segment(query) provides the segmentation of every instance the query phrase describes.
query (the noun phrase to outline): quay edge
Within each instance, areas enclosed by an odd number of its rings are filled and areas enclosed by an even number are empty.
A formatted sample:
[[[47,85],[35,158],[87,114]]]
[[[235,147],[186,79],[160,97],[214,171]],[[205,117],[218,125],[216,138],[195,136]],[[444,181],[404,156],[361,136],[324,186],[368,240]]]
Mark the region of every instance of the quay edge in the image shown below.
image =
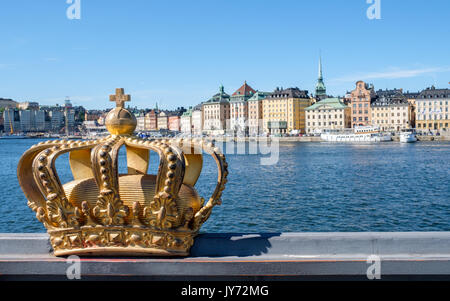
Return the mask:
[[[198,237],[191,251],[191,255],[183,258],[122,257],[118,258],[105,257],[81,258],[81,275],[84,280],[109,279],[185,280],[351,280],[368,280],[367,273],[370,266],[379,258],[381,280],[429,280],[438,279],[450,280],[450,232],[362,232],[358,233],[277,233],[255,234],[203,234]],[[53,257],[47,234],[0,234],[0,280],[67,280],[66,273],[68,265],[65,257]]]

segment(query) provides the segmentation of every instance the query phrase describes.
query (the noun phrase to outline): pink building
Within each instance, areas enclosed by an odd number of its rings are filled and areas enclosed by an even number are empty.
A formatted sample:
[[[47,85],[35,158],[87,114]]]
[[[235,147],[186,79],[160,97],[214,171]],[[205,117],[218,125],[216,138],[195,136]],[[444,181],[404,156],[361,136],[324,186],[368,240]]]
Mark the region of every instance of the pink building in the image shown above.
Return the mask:
[[[169,116],[168,119],[168,129],[171,131],[180,131],[181,127],[180,117],[178,116]]]

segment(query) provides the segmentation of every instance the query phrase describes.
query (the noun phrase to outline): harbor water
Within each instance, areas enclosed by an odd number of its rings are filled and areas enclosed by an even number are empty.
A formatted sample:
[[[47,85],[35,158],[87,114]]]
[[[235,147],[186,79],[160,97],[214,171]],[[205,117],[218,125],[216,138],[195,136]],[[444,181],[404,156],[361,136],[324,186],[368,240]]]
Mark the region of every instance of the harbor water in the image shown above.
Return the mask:
[[[355,144],[339,144],[314,142],[308,143],[286,142],[280,143],[278,163],[274,165],[260,165],[262,154],[226,154],[229,165],[229,181],[223,195],[223,205],[215,208],[209,221],[202,228],[202,232],[311,232],[334,231],[348,232],[373,231],[450,231],[450,142],[420,142],[412,144],[388,143],[359,145]],[[34,213],[27,206],[27,201],[18,185],[16,170],[20,156],[32,145],[42,141],[34,139],[12,140],[0,140],[0,232],[45,232],[45,228],[37,220]],[[196,187],[206,200],[211,194],[217,180],[217,172],[213,158],[205,157],[204,169]],[[63,183],[72,180],[67,155],[63,155],[57,161],[58,173]],[[120,172],[126,173],[125,153],[121,152],[119,163]],[[156,173],[158,156],[152,155],[150,173]]]

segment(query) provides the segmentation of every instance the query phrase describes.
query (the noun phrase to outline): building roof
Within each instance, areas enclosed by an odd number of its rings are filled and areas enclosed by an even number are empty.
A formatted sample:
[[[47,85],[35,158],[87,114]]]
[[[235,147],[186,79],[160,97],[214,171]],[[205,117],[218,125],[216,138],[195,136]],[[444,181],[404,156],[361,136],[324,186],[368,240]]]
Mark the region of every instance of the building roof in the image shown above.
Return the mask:
[[[322,107],[328,107],[332,109],[344,109],[349,107],[343,103],[340,98],[326,98],[306,108],[307,111],[319,109]]]
[[[373,101],[371,104],[372,107],[379,107],[390,106],[409,105],[409,103],[406,98],[403,94],[397,94],[399,95],[387,96],[382,96]]]
[[[408,92],[404,93],[404,96],[408,99],[413,99],[418,98],[418,97],[420,94],[420,92],[412,92],[406,91]]]
[[[376,94],[378,97],[382,97],[385,96],[390,97],[398,95],[403,95],[403,89],[399,89],[393,88],[395,89],[387,90],[389,89],[384,90],[380,89],[377,91],[376,90]]]
[[[202,104],[204,103],[201,103],[195,106],[194,107],[192,111],[201,111],[202,109]]]
[[[433,86],[424,90],[419,94],[418,99],[428,99],[435,98],[439,99],[446,98],[450,98],[450,89],[437,89]]]
[[[258,101],[266,98],[272,93],[268,92],[264,92],[256,91],[250,99],[247,100],[250,101]]]
[[[224,87],[222,86],[220,86],[219,91],[220,92],[216,94],[211,98],[207,101],[202,104],[204,104],[221,103],[225,103],[229,102],[230,96],[224,92]]]
[[[246,81],[245,81],[243,85],[237,90],[231,95],[233,96],[252,96],[256,91],[248,85]]]
[[[189,108],[188,110],[183,113],[181,117],[191,117],[192,115],[192,110],[193,112],[192,108]]]
[[[287,98],[309,98],[307,90],[300,90],[298,87],[285,89],[281,89],[277,87],[272,94],[271,94],[266,98],[268,99]]]

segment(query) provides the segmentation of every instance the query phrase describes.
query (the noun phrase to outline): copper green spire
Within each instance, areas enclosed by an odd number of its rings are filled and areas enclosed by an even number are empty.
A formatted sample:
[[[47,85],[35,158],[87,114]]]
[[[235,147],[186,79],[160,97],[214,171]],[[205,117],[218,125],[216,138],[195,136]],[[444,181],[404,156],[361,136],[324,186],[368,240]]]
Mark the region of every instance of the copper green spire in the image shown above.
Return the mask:
[[[319,57],[319,65],[318,80],[316,86],[316,97],[320,97],[319,98],[326,96],[326,88],[324,83],[323,80],[322,66],[321,55]]]

